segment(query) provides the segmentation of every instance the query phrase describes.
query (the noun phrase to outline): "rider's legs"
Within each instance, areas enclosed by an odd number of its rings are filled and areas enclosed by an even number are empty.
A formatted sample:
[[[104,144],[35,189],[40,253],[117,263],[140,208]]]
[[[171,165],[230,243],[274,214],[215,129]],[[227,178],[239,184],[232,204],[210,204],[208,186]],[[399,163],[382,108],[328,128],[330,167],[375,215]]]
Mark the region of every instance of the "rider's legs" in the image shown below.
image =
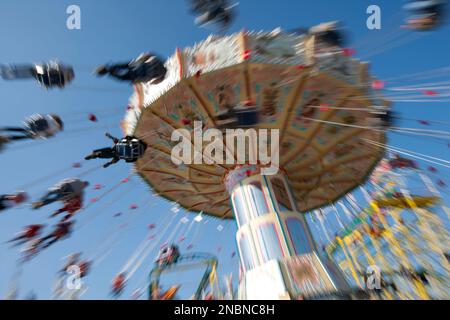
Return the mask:
[[[47,205],[54,202],[61,200],[64,196],[64,193],[60,190],[54,189],[55,190],[51,190],[41,198],[40,202],[41,206]]]
[[[111,76],[124,81],[132,81],[133,79],[129,65],[130,64],[118,64],[111,66],[107,67],[108,71],[108,72]]]
[[[105,148],[101,149],[95,150],[88,156],[84,158],[87,160],[96,159],[98,158],[103,159],[110,159],[114,157],[115,156],[113,148]]]

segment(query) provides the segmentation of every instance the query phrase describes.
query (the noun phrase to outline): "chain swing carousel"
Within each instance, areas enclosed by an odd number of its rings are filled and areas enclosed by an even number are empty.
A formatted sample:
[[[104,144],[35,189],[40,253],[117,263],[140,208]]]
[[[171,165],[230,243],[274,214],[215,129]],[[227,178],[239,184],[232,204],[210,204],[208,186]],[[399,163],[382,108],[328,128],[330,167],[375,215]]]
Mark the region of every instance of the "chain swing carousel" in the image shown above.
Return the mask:
[[[201,212],[222,219],[236,219],[238,226],[236,238],[240,255],[242,276],[239,287],[239,299],[304,299],[350,297],[356,292],[335,264],[318,250],[303,214],[315,209],[327,206],[362,184],[383,156],[383,148],[374,149],[363,141],[385,142],[385,116],[389,111],[389,104],[369,85],[373,81],[368,72],[368,64],[353,59],[350,52],[331,41],[325,24],[315,28],[323,32],[303,34],[287,32],[277,29],[271,32],[242,32],[228,36],[212,36],[193,47],[178,50],[166,61],[167,78],[156,86],[144,83],[135,86],[135,93],[122,125],[123,131],[144,141],[148,147],[145,154],[136,164],[136,170],[156,193],[191,211]],[[172,148],[179,143],[171,140],[172,131],[185,128],[186,138],[191,140],[194,149],[194,124],[197,120],[202,122],[202,130],[235,128],[279,130],[279,147],[271,149],[271,154],[279,153],[279,171],[274,175],[262,175],[263,164],[249,160],[250,149],[258,148],[250,143],[246,149],[246,164],[219,164],[207,160],[207,153],[203,152],[204,160],[201,164],[174,164],[171,159]],[[235,153],[234,143],[225,145],[224,152],[236,159],[239,155]]]

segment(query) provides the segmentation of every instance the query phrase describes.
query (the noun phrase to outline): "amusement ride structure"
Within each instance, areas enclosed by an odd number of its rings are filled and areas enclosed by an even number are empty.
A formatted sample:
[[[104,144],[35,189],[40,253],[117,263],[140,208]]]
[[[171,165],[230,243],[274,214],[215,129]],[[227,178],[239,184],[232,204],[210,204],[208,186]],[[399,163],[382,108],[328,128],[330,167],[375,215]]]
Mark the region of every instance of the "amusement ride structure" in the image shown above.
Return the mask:
[[[450,169],[450,161],[388,144],[388,133],[418,136],[450,148],[448,131],[395,126],[400,120],[417,122],[422,126],[450,126],[448,121],[403,118],[391,110],[391,102],[449,102],[448,67],[381,80],[370,75],[368,63],[353,58],[355,50],[345,47],[345,37],[338,22],[324,23],[309,29],[261,31],[243,31],[229,35],[223,35],[234,19],[234,5],[224,1],[192,0],[191,8],[199,25],[218,24],[222,35],[214,35],[191,47],[178,49],[165,61],[154,53],[144,53],[129,62],[101,65],[93,72],[100,77],[107,76],[133,85],[134,91],[121,124],[122,139],[106,134],[113,144],[93,151],[84,160],[109,159],[105,163],[49,186],[41,198],[31,204],[35,210],[57,203],[62,206],[48,218],[67,213],[44,234],[47,224],[29,224],[6,243],[22,247],[7,298],[16,299],[24,265],[52,246],[89,224],[99,214],[135,188],[131,179],[136,172],[151,189],[154,196],[160,196],[172,202],[171,214],[161,214],[146,227],[145,237],[111,282],[111,297],[117,299],[123,294],[131,279],[158,247],[160,251],[149,274],[146,270],[130,297],[158,300],[176,299],[180,293],[182,277],[167,289],[162,279],[165,275],[202,269],[201,278],[191,299],[294,300],[330,299],[448,299],[450,295],[449,235],[448,231],[450,210],[444,203],[444,174],[433,166],[423,169],[415,159]],[[89,287],[81,282],[109,256],[138,215],[133,213],[133,218],[112,226],[105,237],[85,250],[67,256],[63,267],[58,269],[52,299],[80,299]],[[237,232],[235,238],[240,260],[238,292],[234,290],[233,273],[220,284],[218,268],[223,239],[219,237],[207,245],[218,244],[217,254],[181,251],[181,243],[188,239],[187,251],[192,249],[205,223],[203,214],[220,221],[217,231],[223,232],[224,219],[237,221]],[[6,80],[34,79],[45,89],[64,88],[76,78],[72,66],[52,61],[45,63],[0,65],[0,77]],[[391,48],[390,40],[430,30],[442,25],[446,1],[412,1],[406,8],[410,15],[406,24],[365,58]],[[26,140],[48,140],[63,131],[64,123],[57,114],[36,114],[26,119],[23,126],[0,128],[0,150]],[[134,172],[103,191],[103,183],[95,183],[92,190],[99,193],[86,204],[85,195],[89,182],[82,177],[120,162],[134,164]],[[0,195],[0,212],[19,207],[28,200],[28,189],[48,179],[82,167],[77,161],[67,168],[27,184],[17,191]],[[143,200],[119,211],[114,207],[113,220],[137,211],[143,213],[157,204],[146,195]],[[122,186],[130,188],[73,227],[79,215]],[[191,220],[177,215],[181,208],[199,214]],[[418,80],[432,78],[444,81],[417,84]],[[98,117],[90,112],[88,120],[95,123]],[[395,87],[400,81],[406,81],[408,85]],[[117,114],[117,110],[106,110],[105,114]]]
[[[223,219],[236,219],[239,228],[236,236],[243,274],[239,294],[241,299],[293,299],[320,296],[331,297],[335,294],[344,292],[351,293],[352,289],[336,265],[316,247],[303,213],[331,204],[363,183],[384,154],[382,149],[373,147],[365,141],[385,142],[384,119],[378,115],[388,113],[389,103],[370,87],[372,80],[368,72],[368,64],[352,59],[348,51],[328,42],[322,33],[305,34],[289,33],[278,29],[271,32],[244,32],[224,37],[213,36],[191,48],[180,49],[166,62],[167,78],[157,85],[138,84],[122,126],[125,134],[134,136],[148,144],[147,153],[136,163],[136,170],[156,193],[191,211],[199,211]],[[271,154],[279,153],[279,169],[276,174],[266,175],[260,173],[268,168],[249,157],[258,146],[251,142],[246,149],[247,162],[235,164],[216,163],[197,147],[193,155],[203,154],[203,162],[175,164],[172,160],[172,148],[178,143],[171,140],[173,130],[180,129],[195,149],[196,123],[201,122],[201,129],[225,128],[218,123],[219,116],[234,110],[238,106],[245,111],[245,106],[250,106],[252,119],[256,116],[257,121],[241,122],[234,126],[253,130],[270,129],[279,130],[279,144],[271,143]],[[224,153],[232,159],[239,159],[235,146],[226,141]],[[326,25],[317,27],[327,33]]]
[[[158,299],[160,295],[159,291],[160,285],[160,279],[161,275],[167,273],[184,271],[189,269],[205,267],[205,270],[201,279],[198,287],[192,299],[199,300],[204,298],[207,287],[212,291],[214,290],[214,283],[216,279],[216,273],[218,262],[217,258],[211,254],[203,253],[196,253],[180,255],[176,252],[175,256],[173,253],[165,257],[159,257],[156,267],[152,270],[150,274],[149,297],[152,299]],[[169,259],[174,256],[174,261]]]
[[[449,236],[443,218],[448,217],[449,210],[442,202],[441,197],[429,178],[422,172],[410,167],[400,170],[384,170],[382,165],[375,171],[374,176],[381,187],[370,199],[368,208],[353,208],[356,214],[352,216],[353,220],[326,247],[327,254],[338,262],[341,268],[359,287],[364,288],[366,271],[368,266],[378,266],[381,277],[385,284],[378,293],[380,298],[387,299],[445,299],[449,293],[447,284],[449,277],[449,268],[447,255]],[[424,187],[419,190],[429,190],[425,195],[412,194],[405,182],[412,177],[419,176],[418,180]],[[442,210],[442,218],[439,212],[439,206]]]

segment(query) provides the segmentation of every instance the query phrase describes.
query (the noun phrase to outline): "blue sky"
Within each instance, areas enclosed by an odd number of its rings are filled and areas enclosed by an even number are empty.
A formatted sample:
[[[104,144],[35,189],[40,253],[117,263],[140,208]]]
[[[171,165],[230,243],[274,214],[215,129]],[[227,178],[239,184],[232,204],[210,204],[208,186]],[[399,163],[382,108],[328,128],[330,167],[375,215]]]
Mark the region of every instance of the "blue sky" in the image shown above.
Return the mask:
[[[103,135],[107,131],[120,136],[119,124],[132,91],[131,87],[106,79],[97,79],[89,73],[95,66],[104,62],[130,60],[145,51],[154,51],[166,57],[172,54],[176,47],[188,46],[207,37],[211,30],[196,27],[184,1],[142,0],[121,1],[117,0],[76,1],[56,0],[2,0],[0,7],[0,63],[37,62],[57,58],[74,66],[77,80],[65,90],[44,91],[32,82],[0,82],[2,116],[1,125],[18,125],[29,114],[53,112],[60,114],[67,123],[66,132],[49,141],[18,144],[9,148],[0,155],[0,193],[12,192],[42,177],[47,177],[26,190],[35,198],[60,179],[78,174],[101,163],[85,163],[82,169],[69,169],[58,176],[54,173],[70,167],[72,163],[79,161],[93,149],[110,144]],[[52,285],[62,257],[75,251],[83,251],[88,257],[95,253],[98,243],[104,243],[106,238],[127,220],[131,224],[112,252],[85,280],[89,288],[84,299],[107,299],[111,280],[122,267],[146,234],[148,224],[161,222],[161,218],[171,214],[171,205],[162,199],[151,198],[146,186],[135,176],[129,184],[122,186],[82,213],[77,220],[83,227],[68,240],[56,245],[26,265],[20,280],[20,297],[33,290],[42,299],[50,298]],[[340,20],[347,26],[351,42],[359,54],[365,54],[380,47],[384,35],[399,26],[403,17],[400,1],[353,0],[277,1],[241,1],[237,19],[229,32],[245,29],[269,30],[278,27],[286,29],[315,25],[323,21]],[[414,41],[369,58],[373,74],[382,79],[448,66],[450,53],[449,25]],[[14,273],[17,251],[2,243],[24,226],[33,223],[50,223],[47,217],[54,207],[32,212],[27,205],[17,209],[0,213],[0,295],[6,292]],[[202,222],[193,251],[206,251],[218,254],[222,272],[238,274],[238,260],[230,257],[235,248],[234,236],[236,228],[233,223],[207,219]],[[393,108],[406,118],[434,120],[450,120],[450,110],[446,103],[396,103]],[[392,145],[446,159],[450,155],[447,145],[403,135],[390,135],[389,140]],[[104,184],[106,188],[100,191],[89,190],[87,199],[94,198],[130,174],[130,167],[122,163],[105,170],[97,170],[87,176],[89,182]],[[382,11],[383,29],[371,31],[366,28],[366,7],[371,4],[378,4]],[[82,15],[82,29],[70,31],[66,27],[66,8],[72,4],[80,5]],[[151,268],[154,251],[132,279],[124,297],[128,297]],[[150,200],[155,206],[130,212],[129,205],[135,203],[141,207]],[[98,115],[99,122],[95,124],[85,119],[90,112]],[[418,126],[418,123],[400,122],[399,126]],[[220,223],[226,227],[220,234],[216,228]],[[125,213],[119,218],[111,217],[117,212]],[[116,199],[106,210],[101,208]],[[219,246],[224,247],[220,254],[216,251]]]

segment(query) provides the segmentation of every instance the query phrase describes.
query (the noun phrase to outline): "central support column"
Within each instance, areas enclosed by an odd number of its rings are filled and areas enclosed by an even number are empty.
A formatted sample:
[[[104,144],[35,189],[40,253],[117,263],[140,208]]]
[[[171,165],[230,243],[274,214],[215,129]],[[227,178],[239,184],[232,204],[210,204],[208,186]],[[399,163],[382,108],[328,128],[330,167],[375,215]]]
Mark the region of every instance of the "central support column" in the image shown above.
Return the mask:
[[[231,203],[238,226],[236,238],[241,261],[242,275],[239,290],[239,299],[274,299],[331,298],[339,293],[351,291],[344,277],[332,261],[319,255],[311,233],[303,216],[297,209],[285,175],[280,172],[276,175],[266,176],[261,174],[260,167],[256,165],[249,165],[236,168],[227,175],[225,182],[227,188],[231,196]]]

